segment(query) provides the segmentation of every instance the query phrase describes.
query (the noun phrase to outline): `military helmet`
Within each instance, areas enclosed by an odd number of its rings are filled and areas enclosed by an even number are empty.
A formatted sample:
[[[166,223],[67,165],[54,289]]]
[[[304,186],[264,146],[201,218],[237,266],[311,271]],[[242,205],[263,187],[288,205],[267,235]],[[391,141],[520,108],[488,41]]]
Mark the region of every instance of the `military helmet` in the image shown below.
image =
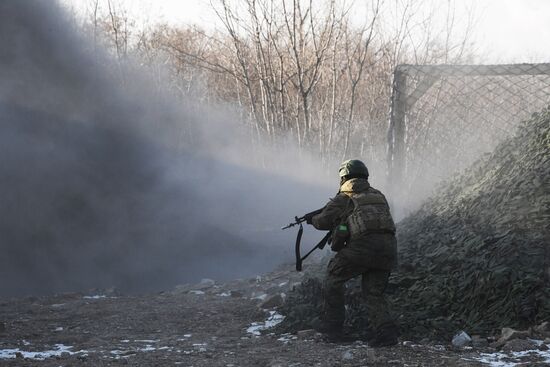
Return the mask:
[[[351,159],[352,160],[347,160],[343,162],[340,166],[339,171],[339,176],[342,177],[353,175],[353,176],[357,175],[358,176],[364,176],[368,177],[369,173],[366,166],[363,162],[359,160]]]

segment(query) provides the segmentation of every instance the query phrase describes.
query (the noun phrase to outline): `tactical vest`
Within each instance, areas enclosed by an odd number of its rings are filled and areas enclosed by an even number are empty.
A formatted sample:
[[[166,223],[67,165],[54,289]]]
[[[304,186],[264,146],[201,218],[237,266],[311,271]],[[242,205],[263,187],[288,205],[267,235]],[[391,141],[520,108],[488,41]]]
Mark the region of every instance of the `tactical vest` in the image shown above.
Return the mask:
[[[368,233],[395,233],[395,225],[390,212],[389,206],[383,194],[377,190],[370,188],[366,191],[361,193],[352,193],[348,194],[354,204],[354,208],[347,220],[351,237],[356,238]]]

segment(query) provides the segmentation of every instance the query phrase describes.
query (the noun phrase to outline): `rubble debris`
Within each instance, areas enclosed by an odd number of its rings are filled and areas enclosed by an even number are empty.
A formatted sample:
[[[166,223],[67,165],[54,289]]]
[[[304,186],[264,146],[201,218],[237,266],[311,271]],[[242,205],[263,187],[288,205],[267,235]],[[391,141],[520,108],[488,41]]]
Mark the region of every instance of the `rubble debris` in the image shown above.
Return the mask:
[[[215,281],[211,279],[205,278],[203,279],[201,279],[200,283],[197,285],[195,287],[196,290],[204,290],[212,287],[215,285]]]
[[[277,307],[281,305],[283,305],[282,304],[284,300],[281,294],[275,294],[271,296],[268,296],[259,306],[260,308],[265,309],[269,309]]]
[[[269,329],[277,325],[284,320],[284,316],[274,311],[269,311],[269,317],[263,322],[255,322],[247,328],[247,333],[257,336],[261,336],[261,331]]]
[[[507,352],[517,352],[529,350],[537,349],[538,345],[532,341],[528,339],[514,339],[507,341],[503,347],[502,346],[502,351]]]
[[[315,329],[307,329],[303,330],[299,330],[296,334],[299,339],[311,339],[316,337],[318,333]]]
[[[500,348],[502,347],[508,342],[515,339],[524,339],[530,336],[530,335],[529,331],[520,331],[510,328],[506,327],[502,329],[499,339],[495,342],[490,345],[495,348]]]
[[[415,212],[397,224],[399,256],[399,266],[389,279],[388,294],[394,313],[397,317],[404,337],[419,340],[426,337],[451,339],[454,330],[464,328],[473,334],[494,335],[502,326],[523,329],[533,325],[536,320],[550,320],[550,196],[548,190],[550,179],[550,109],[546,108],[520,125],[515,136],[500,143],[492,153],[485,155],[465,171],[449,180]],[[279,330],[290,332],[308,328],[309,320],[319,314],[322,301],[320,274],[325,270],[310,265],[302,283],[289,293],[281,312],[287,317]],[[346,326],[359,331],[368,329],[358,281],[351,281],[346,290]]]
[[[545,337],[550,337],[550,322],[546,321],[542,323],[536,326],[535,325],[534,331],[537,335]]]
[[[345,360],[352,360],[354,357],[353,352],[351,350],[347,350],[342,353],[342,359]]]
[[[472,340],[472,338],[464,331],[459,331],[452,339],[452,345],[459,348],[466,346],[471,344]]]

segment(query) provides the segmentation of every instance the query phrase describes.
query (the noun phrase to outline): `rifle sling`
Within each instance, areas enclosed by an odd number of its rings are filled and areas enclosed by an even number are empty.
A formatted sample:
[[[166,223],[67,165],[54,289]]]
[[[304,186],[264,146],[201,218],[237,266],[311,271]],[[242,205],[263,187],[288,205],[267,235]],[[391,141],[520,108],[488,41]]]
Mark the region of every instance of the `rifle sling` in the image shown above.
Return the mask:
[[[300,223],[300,228],[297,235],[295,253],[296,251],[296,270],[301,272],[302,268],[302,262],[313,252],[317,249],[321,249],[325,246],[329,239],[332,231],[327,232],[327,233],[308,253],[301,257],[300,252],[300,244],[303,232],[303,227]]]
[[[300,225],[297,236],[295,246],[296,266],[296,271],[301,271],[302,269],[302,259],[300,253],[300,246],[301,240],[303,233],[303,226],[301,222]]]

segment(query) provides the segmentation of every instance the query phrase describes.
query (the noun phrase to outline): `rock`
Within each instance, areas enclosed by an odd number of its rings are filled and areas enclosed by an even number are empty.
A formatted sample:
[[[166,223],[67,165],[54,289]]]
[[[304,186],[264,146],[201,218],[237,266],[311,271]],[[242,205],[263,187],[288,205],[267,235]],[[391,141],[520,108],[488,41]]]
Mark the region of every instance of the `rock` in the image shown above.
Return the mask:
[[[533,341],[526,339],[513,339],[508,341],[507,341],[503,347],[502,348],[503,351],[510,352],[517,352],[536,349],[539,347]]]
[[[6,324],[4,322],[0,322],[0,333],[5,331],[6,329]]]
[[[340,357],[344,360],[352,360],[354,358],[353,354],[351,350],[347,350],[342,353],[342,357]]]
[[[550,349],[546,344],[542,344],[538,346],[538,350],[542,351],[546,351]]]
[[[550,322],[546,321],[538,325],[534,328],[534,332],[539,335],[544,336],[550,336]]]
[[[239,298],[243,297],[243,293],[239,291],[231,291],[229,292],[231,297],[235,298]]]
[[[205,278],[198,283],[199,284],[194,285],[192,289],[195,290],[205,290],[210,288],[214,286],[215,285],[215,281],[211,279]]]
[[[472,338],[464,331],[460,331],[453,337],[452,341],[452,345],[459,348],[469,345],[472,341]]]
[[[208,289],[213,287],[215,285],[215,281],[208,279],[204,278],[206,279],[202,279],[199,283],[193,285],[187,284],[180,285],[176,286],[172,292],[172,294],[178,295],[179,294],[183,294],[187,293],[191,291],[204,291]]]
[[[184,284],[182,285],[177,285],[172,292],[172,294],[178,295],[179,294],[184,294],[188,292],[192,289],[190,284]]]
[[[550,337],[546,338],[544,340],[545,345],[546,344],[550,344]]]
[[[263,309],[267,309],[277,307],[283,304],[283,297],[279,294],[274,294],[276,295],[269,296],[263,300],[259,306],[259,307]]]
[[[488,340],[478,335],[473,335],[472,338],[472,346],[476,348],[484,348],[488,346],[489,344]]]
[[[315,337],[317,333],[317,331],[313,329],[304,329],[306,330],[301,330],[297,332],[297,335],[299,339],[311,339]]]
[[[500,337],[496,342],[491,344],[491,346],[497,348],[501,348],[509,341],[516,339],[523,339],[529,336],[529,332],[527,331],[520,331],[510,328],[505,327],[507,328],[502,328]]]
[[[367,365],[375,365],[384,366],[388,364],[386,358],[382,356],[378,355],[378,353],[375,349],[371,348],[370,347],[367,351]]]
[[[287,361],[282,361],[281,358],[276,358],[278,359],[273,360],[269,363],[268,367],[285,367],[289,365],[289,362]]]

